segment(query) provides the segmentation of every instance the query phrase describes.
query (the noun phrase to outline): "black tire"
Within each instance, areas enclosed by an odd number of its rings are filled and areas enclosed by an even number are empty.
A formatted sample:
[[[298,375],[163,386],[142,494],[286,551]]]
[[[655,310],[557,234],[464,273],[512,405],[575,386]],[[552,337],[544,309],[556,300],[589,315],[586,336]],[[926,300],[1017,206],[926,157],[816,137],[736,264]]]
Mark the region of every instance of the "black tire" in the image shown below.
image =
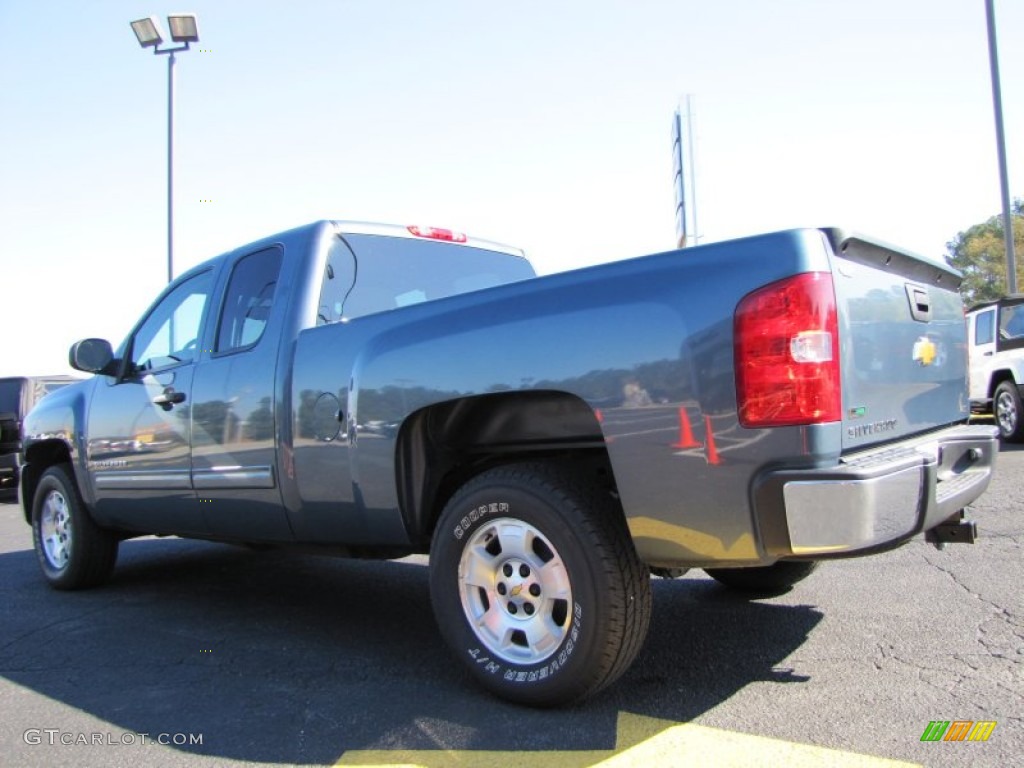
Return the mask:
[[[464,485],[445,506],[435,532],[430,558],[430,589],[435,615],[443,637],[472,675],[489,691],[509,701],[536,706],[554,706],[578,701],[612,683],[630,666],[644,642],[650,623],[651,595],[649,574],[636,555],[620,506],[605,492],[576,483],[571,477],[542,465],[524,464],[488,470]]]
[[[993,398],[993,414],[1002,438],[1009,442],[1021,442],[1024,438],[1024,421],[1021,400],[1018,388],[1013,381],[1002,381],[996,389]]]
[[[97,585],[109,578],[116,561],[119,541],[113,534],[97,527],[86,509],[67,465],[57,465],[46,470],[40,478],[33,501],[32,518],[33,543],[44,577],[53,588],[64,590],[81,589]]]
[[[720,583],[732,589],[751,594],[766,596],[777,595],[788,591],[792,586],[806,578],[817,568],[819,562],[813,561],[804,562],[798,561],[781,561],[768,566],[745,568],[717,568],[705,569],[706,573]]]

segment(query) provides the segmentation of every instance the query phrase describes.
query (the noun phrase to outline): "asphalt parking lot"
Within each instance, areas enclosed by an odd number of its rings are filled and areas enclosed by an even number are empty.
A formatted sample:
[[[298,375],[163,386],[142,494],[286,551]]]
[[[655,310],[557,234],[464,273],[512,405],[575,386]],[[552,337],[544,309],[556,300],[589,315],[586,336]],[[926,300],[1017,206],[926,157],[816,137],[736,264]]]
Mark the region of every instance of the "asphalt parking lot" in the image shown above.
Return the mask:
[[[477,690],[442,646],[431,612],[423,562],[374,563],[272,554],[179,539],[145,539],[124,543],[114,579],[104,588],[74,594],[51,591],[37,572],[29,529],[12,503],[0,506],[0,764],[26,766],[211,766],[268,764],[559,766],[620,765],[853,765],[1004,766],[1019,764],[1024,747],[1024,499],[1024,449],[1003,449],[994,485],[972,510],[982,534],[978,544],[937,551],[918,538],[899,550],[869,558],[830,563],[788,594],[760,601],[737,598],[698,572],[674,581],[655,581],[653,630],[638,662],[614,687],[575,709],[538,711],[505,704]],[[986,742],[921,741],[931,721],[996,722]]]

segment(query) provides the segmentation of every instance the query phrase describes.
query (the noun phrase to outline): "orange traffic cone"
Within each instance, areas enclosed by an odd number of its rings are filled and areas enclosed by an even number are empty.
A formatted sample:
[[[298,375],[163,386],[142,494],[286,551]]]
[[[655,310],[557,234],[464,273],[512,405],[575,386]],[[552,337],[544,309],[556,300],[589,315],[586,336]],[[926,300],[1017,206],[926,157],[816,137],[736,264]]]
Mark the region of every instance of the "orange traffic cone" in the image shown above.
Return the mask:
[[[684,449],[702,447],[702,444],[695,440],[687,413],[684,407],[678,408],[679,428],[679,437],[677,442],[672,444],[671,447],[679,449]]]
[[[718,465],[722,463],[716,448],[714,440],[710,416],[705,415],[706,447],[706,455],[707,463],[711,465]]]
[[[604,417],[601,409],[595,409],[594,413],[597,421],[603,432]],[[607,445],[613,442],[614,438],[609,436],[605,436],[604,440]]]

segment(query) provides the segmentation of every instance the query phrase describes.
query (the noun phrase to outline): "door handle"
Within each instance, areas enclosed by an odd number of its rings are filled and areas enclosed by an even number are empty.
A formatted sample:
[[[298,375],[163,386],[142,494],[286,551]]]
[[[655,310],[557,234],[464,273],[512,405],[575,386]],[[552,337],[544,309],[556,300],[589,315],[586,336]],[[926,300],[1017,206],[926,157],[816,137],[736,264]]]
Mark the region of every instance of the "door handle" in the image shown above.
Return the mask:
[[[186,400],[186,394],[176,391],[171,386],[164,389],[163,393],[153,398],[152,402],[167,411],[171,410],[175,404],[180,404]]]
[[[991,351],[987,351],[983,353],[983,356],[992,356],[993,354],[993,352]]]

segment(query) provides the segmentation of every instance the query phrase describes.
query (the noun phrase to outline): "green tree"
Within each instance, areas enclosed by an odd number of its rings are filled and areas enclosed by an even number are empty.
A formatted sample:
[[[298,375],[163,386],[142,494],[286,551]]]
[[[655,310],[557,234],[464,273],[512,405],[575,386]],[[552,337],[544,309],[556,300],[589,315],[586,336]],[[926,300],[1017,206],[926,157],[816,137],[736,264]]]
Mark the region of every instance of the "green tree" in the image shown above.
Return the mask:
[[[1006,275],[1006,253],[1002,215],[994,215],[987,220],[958,233],[954,239],[947,243],[946,262],[964,274],[961,292],[966,307],[1005,295],[1007,286]],[[1011,208],[1018,290],[1024,290],[1024,200],[1016,199]]]

